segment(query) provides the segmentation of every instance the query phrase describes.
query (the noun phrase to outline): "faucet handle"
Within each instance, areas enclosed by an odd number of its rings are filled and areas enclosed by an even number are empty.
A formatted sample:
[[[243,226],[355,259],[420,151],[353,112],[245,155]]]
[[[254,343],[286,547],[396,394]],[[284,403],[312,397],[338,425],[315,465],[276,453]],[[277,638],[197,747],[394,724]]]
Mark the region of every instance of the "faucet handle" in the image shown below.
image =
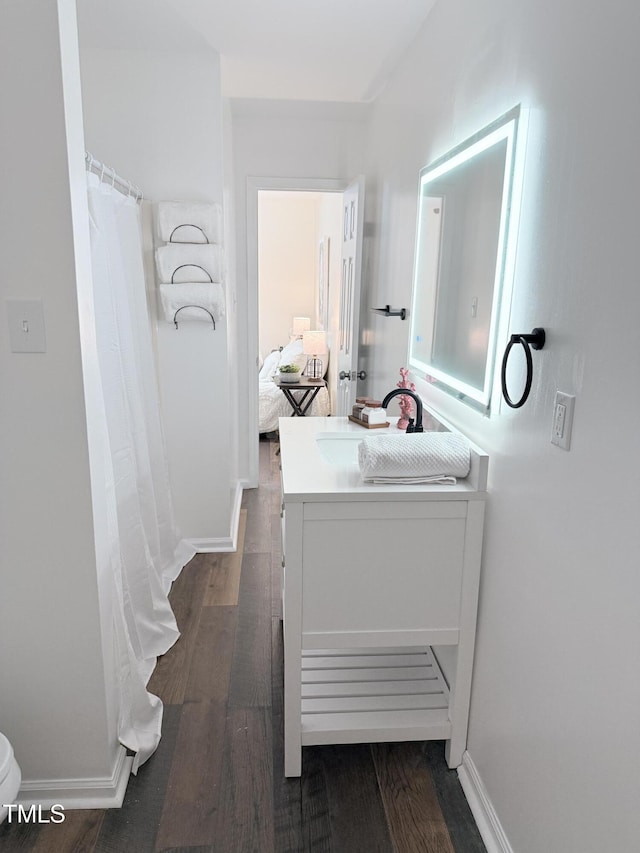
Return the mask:
[[[414,423],[414,418],[409,418],[408,421],[409,421],[406,430],[406,434],[413,433],[420,433],[424,432],[422,425],[416,426]]]

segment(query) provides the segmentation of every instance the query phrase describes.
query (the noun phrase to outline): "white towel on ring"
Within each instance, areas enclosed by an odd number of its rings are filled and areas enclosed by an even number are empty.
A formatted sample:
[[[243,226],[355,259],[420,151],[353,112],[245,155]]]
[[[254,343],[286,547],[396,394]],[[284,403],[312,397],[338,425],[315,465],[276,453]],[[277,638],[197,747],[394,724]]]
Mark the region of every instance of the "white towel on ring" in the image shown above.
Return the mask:
[[[359,466],[362,477],[367,481],[385,483],[427,483],[431,482],[455,484],[457,476],[463,478],[468,475],[470,467],[470,450],[468,442],[460,434],[448,432],[427,432],[405,435],[388,435],[366,438],[359,444],[358,453]]]
[[[165,319],[170,322],[187,318],[212,323],[206,312],[210,312],[216,322],[225,312],[225,298],[222,283],[192,283],[168,284],[161,284],[159,288]],[[176,311],[182,308],[186,309],[175,318]]]
[[[156,249],[156,265],[159,278],[162,283],[177,283],[207,281],[219,282],[223,281],[223,254],[222,247],[217,245],[169,244]]]
[[[222,212],[220,204],[167,201],[158,203],[157,220],[160,237],[163,242],[184,243],[205,243],[218,244],[222,243]]]

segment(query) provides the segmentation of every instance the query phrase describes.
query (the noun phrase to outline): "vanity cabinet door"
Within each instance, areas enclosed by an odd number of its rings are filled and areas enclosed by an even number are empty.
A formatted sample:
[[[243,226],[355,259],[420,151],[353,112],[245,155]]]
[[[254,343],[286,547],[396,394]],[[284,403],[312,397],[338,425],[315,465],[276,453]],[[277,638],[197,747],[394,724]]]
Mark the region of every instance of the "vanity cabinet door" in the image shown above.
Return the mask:
[[[280,514],[281,520],[281,547],[282,557],[280,575],[281,586],[280,591],[282,606],[284,611],[284,589],[285,577],[286,555],[286,509],[284,499],[281,504],[281,510]]]
[[[297,634],[299,643],[301,631],[302,591],[302,574],[303,504],[297,502],[289,503],[283,501],[281,510],[282,552],[282,600],[284,631],[289,627],[291,633]]]
[[[285,776],[299,776],[301,771],[301,686],[302,632],[301,628],[302,594],[302,551],[303,529],[303,504],[295,502],[285,505],[283,520],[283,558],[283,624],[284,646],[284,709],[285,731]]]
[[[385,645],[385,635],[395,643],[402,632],[408,634],[427,631],[435,636],[440,632],[444,643],[455,643],[460,625],[460,609],[467,509],[467,501],[351,502],[306,504],[304,509],[302,630],[305,638],[326,633],[336,635],[354,632],[362,634],[366,643]]]

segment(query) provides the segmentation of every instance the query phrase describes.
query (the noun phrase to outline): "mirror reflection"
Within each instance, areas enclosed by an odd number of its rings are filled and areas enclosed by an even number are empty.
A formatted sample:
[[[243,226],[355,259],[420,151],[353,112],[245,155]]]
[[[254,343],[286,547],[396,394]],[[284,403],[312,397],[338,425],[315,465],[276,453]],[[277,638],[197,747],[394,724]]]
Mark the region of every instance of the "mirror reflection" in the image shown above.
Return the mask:
[[[409,362],[411,367],[460,397],[485,409],[489,407],[495,352],[496,333],[503,287],[506,242],[513,172],[514,141],[518,114],[516,109],[420,172],[420,181]]]

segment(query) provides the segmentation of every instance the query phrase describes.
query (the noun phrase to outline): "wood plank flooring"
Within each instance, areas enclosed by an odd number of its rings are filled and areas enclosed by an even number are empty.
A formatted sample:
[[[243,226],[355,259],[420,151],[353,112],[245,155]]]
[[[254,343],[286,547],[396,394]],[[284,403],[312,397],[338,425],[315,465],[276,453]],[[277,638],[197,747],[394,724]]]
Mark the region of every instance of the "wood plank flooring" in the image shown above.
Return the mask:
[[[69,811],[63,824],[0,826],[0,853],[224,853],[486,853],[454,771],[446,767],[443,742],[304,747],[302,778],[286,780],[283,774],[283,690],[280,579],[281,568],[279,459],[276,442],[260,441],[261,488],[245,492],[237,553],[197,555],[173,585],[171,598],[182,638],[159,662],[148,688],[164,701],[163,737],[156,753],[130,781],[122,809]]]

